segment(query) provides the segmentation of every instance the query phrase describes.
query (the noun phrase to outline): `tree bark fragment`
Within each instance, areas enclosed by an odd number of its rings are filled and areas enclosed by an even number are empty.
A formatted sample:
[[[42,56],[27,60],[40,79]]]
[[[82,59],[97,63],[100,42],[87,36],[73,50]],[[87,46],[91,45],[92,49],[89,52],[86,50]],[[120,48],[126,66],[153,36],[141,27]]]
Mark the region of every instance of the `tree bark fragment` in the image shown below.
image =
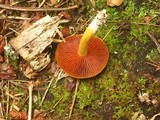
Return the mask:
[[[48,64],[50,61],[50,55],[48,51],[44,52],[45,49],[53,42],[54,42],[55,36],[58,35],[60,39],[60,41],[63,41],[63,37],[61,33],[58,29],[59,24],[64,23],[69,21],[67,20],[61,20],[61,18],[57,16],[53,17],[49,17],[48,15],[36,22],[28,28],[20,33],[17,37],[13,39],[9,42],[14,49],[30,64],[34,71],[38,72],[45,68]]]

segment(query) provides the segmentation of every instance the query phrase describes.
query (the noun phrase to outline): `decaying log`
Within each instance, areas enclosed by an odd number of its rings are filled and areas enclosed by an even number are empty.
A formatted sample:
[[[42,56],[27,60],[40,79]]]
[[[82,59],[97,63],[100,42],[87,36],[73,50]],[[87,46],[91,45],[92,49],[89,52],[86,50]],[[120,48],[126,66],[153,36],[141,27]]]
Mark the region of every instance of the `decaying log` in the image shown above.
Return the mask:
[[[56,16],[55,17],[51,17],[47,15],[47,16],[43,18],[36,22],[27,29],[22,32],[15,38],[10,41],[11,46],[28,62],[29,62],[31,66],[36,72],[40,71],[47,66],[50,61],[49,53],[43,51],[55,40],[55,36],[58,34],[61,42],[62,40],[63,42],[63,38],[61,33],[58,29],[59,24],[64,23],[69,21],[67,20],[61,20],[60,17]]]

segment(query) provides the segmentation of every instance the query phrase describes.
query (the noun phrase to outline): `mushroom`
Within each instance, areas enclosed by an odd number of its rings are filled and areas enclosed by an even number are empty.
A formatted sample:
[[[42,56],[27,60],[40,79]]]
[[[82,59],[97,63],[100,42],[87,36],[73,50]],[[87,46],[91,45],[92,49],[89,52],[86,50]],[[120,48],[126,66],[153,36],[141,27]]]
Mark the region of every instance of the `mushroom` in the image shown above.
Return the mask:
[[[107,11],[103,10],[99,12],[98,13],[97,15],[89,25],[85,31],[83,35],[76,35],[70,36],[65,38],[66,42],[61,42],[57,47],[56,53],[56,57],[57,63],[62,70],[72,77],[77,78],[81,78],[79,79],[85,78],[89,78],[95,76],[101,72],[105,67],[108,61],[109,57],[109,53],[107,47],[103,41],[99,38],[95,36],[94,35],[98,29],[99,26],[105,23],[107,17],[106,12]]]
[[[123,2],[123,0],[107,0],[107,5],[112,7],[116,6],[120,6]]]

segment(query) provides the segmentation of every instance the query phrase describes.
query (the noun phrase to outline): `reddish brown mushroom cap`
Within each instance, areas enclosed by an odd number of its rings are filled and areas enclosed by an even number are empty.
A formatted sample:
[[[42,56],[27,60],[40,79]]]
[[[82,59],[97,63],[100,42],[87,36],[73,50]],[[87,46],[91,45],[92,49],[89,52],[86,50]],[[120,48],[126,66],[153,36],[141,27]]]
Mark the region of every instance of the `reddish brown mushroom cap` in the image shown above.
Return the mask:
[[[87,56],[83,56],[83,57],[78,55],[78,49],[81,37],[83,36],[81,35],[73,35],[75,36],[70,36],[66,38],[66,43],[63,42],[58,45],[56,52],[56,59],[59,66],[62,69],[69,75],[76,78],[87,78],[95,76],[101,72],[107,64],[109,56],[108,50],[105,44],[102,40],[97,37],[92,37],[89,41],[88,48],[88,52]]]

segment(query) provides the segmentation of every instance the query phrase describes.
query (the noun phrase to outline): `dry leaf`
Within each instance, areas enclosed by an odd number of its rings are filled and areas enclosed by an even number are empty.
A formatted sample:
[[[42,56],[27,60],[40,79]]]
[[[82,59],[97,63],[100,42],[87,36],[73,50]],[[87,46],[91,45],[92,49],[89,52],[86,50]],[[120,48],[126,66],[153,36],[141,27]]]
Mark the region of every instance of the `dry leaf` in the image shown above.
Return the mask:
[[[0,65],[0,79],[5,80],[12,80],[17,78],[17,76],[12,66],[9,65],[5,63],[1,64]]]
[[[70,31],[68,27],[64,27],[61,32],[62,32],[63,37],[65,37],[69,36],[69,33]]]
[[[27,120],[28,118],[27,113],[22,111],[20,112],[16,111],[12,111],[11,110],[10,115],[12,119],[13,120]]]
[[[35,86],[42,86],[43,84],[43,80],[39,79],[38,78],[35,82]]]
[[[5,42],[5,41],[2,35],[0,35],[0,54],[2,54],[4,50]]]
[[[5,35],[7,31],[8,27],[8,23],[7,25],[4,20],[0,19],[0,35]]]
[[[0,79],[3,80],[12,80],[16,79],[16,74],[9,73],[1,72],[0,73]]]
[[[68,20],[71,20],[71,15],[68,13],[63,11],[58,14],[59,17],[63,17]]]
[[[11,111],[10,114],[12,120],[27,120],[28,118],[27,113],[22,111],[18,112],[19,111]],[[36,112],[35,112],[33,116],[32,120],[45,120],[45,118],[40,114]]]
[[[0,62],[4,62],[4,59],[2,55],[0,55]]]

